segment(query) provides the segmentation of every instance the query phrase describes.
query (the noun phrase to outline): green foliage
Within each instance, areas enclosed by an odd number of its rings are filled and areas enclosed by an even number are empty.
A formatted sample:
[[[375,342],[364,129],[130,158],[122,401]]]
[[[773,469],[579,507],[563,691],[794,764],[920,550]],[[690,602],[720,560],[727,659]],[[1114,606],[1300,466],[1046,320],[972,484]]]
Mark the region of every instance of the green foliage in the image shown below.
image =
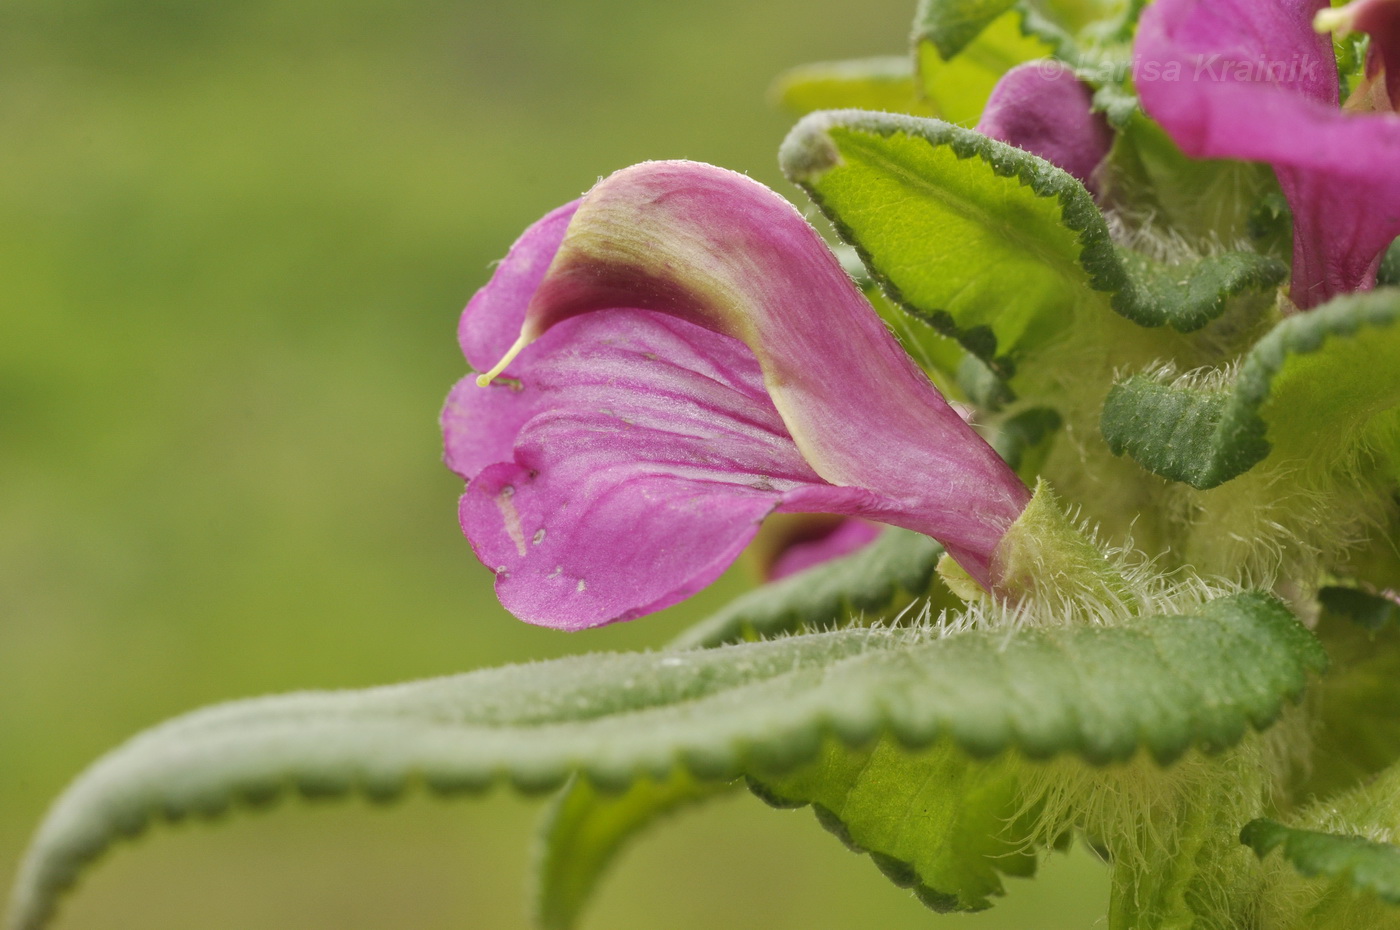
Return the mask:
[[[1329,673],[1316,685],[1309,699],[1316,709],[1317,725],[1313,739],[1307,778],[1297,789],[1300,796],[1328,797],[1338,791],[1357,784],[1400,761],[1400,716],[1394,712],[1400,705],[1400,610],[1393,601],[1354,588],[1326,587],[1318,596],[1323,610],[1316,631],[1329,656]]]
[[[857,622],[890,621],[922,597],[930,597],[933,612],[955,603],[933,576],[943,548],[929,537],[892,527],[884,529],[875,541],[853,553],[765,585],[739,597],[711,617],[685,632],[671,644],[676,648],[710,647],[732,642],[770,638],[781,634],[828,629]]]
[[[1035,156],[941,121],[853,111],[813,114],[798,124],[784,143],[779,156],[786,175],[805,189],[848,243],[854,246],[892,300],[959,341],[1004,377],[1012,373],[1023,356],[1059,338],[1086,314],[1103,312],[1106,301],[1122,316],[1148,327],[1167,325],[1182,331],[1195,330],[1222,313],[1228,296],[1270,288],[1282,280],[1286,270],[1276,261],[1251,253],[1226,253],[1184,266],[1163,267],[1116,247],[1092,198],[1077,180]]]
[[[786,776],[752,781],[756,794],[779,807],[811,805],[820,822],[854,851],[866,853],[896,886],[911,888],[922,902],[936,911],[979,910],[990,906],[989,897],[1004,893],[1000,875],[1033,875],[1037,862],[1028,827],[1036,820],[1023,812],[1022,761],[1010,753],[978,761],[945,741],[913,754],[890,739],[882,739],[866,747],[854,748],[829,743],[815,762]]]
[[[1376,842],[1362,837],[1291,828],[1262,817],[1247,824],[1241,832],[1240,841],[1252,849],[1262,859],[1278,848],[1285,860],[1303,876],[1339,879],[1356,892],[1370,892],[1390,905],[1400,905],[1400,847],[1387,843]]]
[[[1400,473],[1400,325],[1400,293],[1384,290],[1340,298],[1315,310],[1285,319],[1250,350],[1232,381],[1222,384],[1167,383],[1152,375],[1136,375],[1115,386],[1103,408],[1102,433],[1115,454],[1126,454],[1153,473],[1203,489],[1214,487],[1243,473],[1267,457],[1324,475],[1343,466],[1353,470],[1337,479],[1354,483],[1358,467],[1378,468],[1393,479]]]
[[[1325,661],[1316,642],[1277,600],[1248,592],[1207,602],[1190,615],[1149,617],[1110,627],[970,631],[940,635],[940,630],[853,630],[711,649],[644,654],[596,654],[356,692],[305,693],[231,703],[180,717],[130,741],[83,774],[57,803],[34,840],[13,900],[13,930],[43,927],[60,892],[71,885],[84,865],[119,837],[141,832],[151,820],[217,816],[237,804],[265,804],[289,789],[313,799],[357,794],[388,800],[415,783],[443,793],[475,792],[504,781],[526,794],[554,790],[576,772],[604,791],[624,791],[641,778],[666,783],[680,767],[702,782],[780,776],[817,757],[827,739],[859,747],[885,735],[914,750],[942,740],[982,759],[1014,747],[1031,759],[1071,753],[1100,764],[1143,752],[1166,764],[1194,746],[1217,751],[1238,742],[1250,727],[1268,726]]]
[[[665,814],[700,803],[738,787],[738,783],[701,781],[685,770],[677,767],[662,779],[640,778],[620,793],[602,793],[585,778],[574,778],[551,803],[541,826],[539,858],[536,868],[535,918],[542,930],[566,930],[573,927],[602,875],[629,838]]]
[[[818,110],[850,108],[899,112],[930,116],[936,115],[937,110],[917,93],[912,65],[907,57],[879,57],[857,60],[803,65],[786,71],[776,79],[769,94],[785,110],[801,115]]]
[[[1020,10],[1005,11],[1016,4],[1003,0],[923,0],[916,17],[913,40],[919,87],[937,115],[951,122],[970,126],[978,120],[998,79],[1015,64],[1048,56],[1053,48],[1028,30]]]

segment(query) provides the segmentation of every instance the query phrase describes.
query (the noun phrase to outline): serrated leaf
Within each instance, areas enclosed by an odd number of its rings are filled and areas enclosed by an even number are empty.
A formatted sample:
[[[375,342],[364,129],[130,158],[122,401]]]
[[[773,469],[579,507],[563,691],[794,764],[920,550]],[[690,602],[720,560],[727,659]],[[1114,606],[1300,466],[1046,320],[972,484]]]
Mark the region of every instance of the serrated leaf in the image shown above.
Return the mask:
[[[817,110],[851,108],[888,111],[932,116],[938,111],[916,89],[914,72],[910,60],[902,55],[845,61],[814,63],[784,71],[775,81],[769,94],[779,106],[800,116]]]
[[[764,639],[796,632],[830,629],[860,621],[891,620],[920,598],[932,597],[932,613],[957,603],[935,578],[935,569],[944,549],[929,537],[903,529],[887,528],[872,543],[849,555],[823,563],[744,594],[673,641],[672,648],[710,647],[733,642]]]
[[[1126,454],[1151,472],[1204,490],[1240,475],[1268,457],[1322,473],[1352,463],[1359,453],[1374,456],[1391,477],[1400,472],[1400,291],[1386,290],[1347,296],[1281,322],[1248,353],[1234,381],[1220,388],[1161,382],[1155,377],[1138,374],[1115,386],[1106,400],[1101,421],[1102,432],[1114,454]]]
[[[1000,875],[1033,875],[1037,861],[1022,810],[1022,780],[1025,763],[1009,754],[979,762],[946,742],[914,754],[887,738],[857,750],[835,743],[828,745],[816,762],[784,777],[752,780],[755,794],[780,807],[812,805],[820,823],[854,851],[868,854],[894,884],[912,889],[921,901],[936,911],[981,910],[991,905],[989,898],[1004,893]]]
[[[698,804],[738,788],[740,783],[700,781],[679,767],[662,780],[640,779],[618,795],[599,792],[587,779],[576,778],[553,800],[541,824],[539,860],[536,867],[535,912],[537,925],[547,930],[566,930],[573,927],[599,880],[628,839],[661,816]]]
[[[1191,264],[1163,267],[1115,247],[1094,200],[1076,179],[1033,155],[941,121],[857,111],[838,111],[808,115],[795,127],[781,148],[780,161],[787,176],[805,189],[847,243],[853,245],[891,299],[959,341],[1004,378],[1014,371],[1019,358],[1073,328],[1077,312],[1103,312],[1103,292],[1117,313],[1146,327],[1169,325],[1182,332],[1196,329],[1218,316],[1231,296],[1274,287],[1287,273],[1281,262],[1251,253],[1226,253]]]
[[[1136,618],[1119,627],[999,630],[938,636],[936,631],[860,629],[701,650],[577,657],[358,692],[304,693],[239,702],[195,712],[140,735],[95,764],[58,800],[37,834],[12,897],[11,930],[37,930],[46,923],[56,899],[88,862],[118,838],[139,832],[152,820],[216,815],[241,802],[264,802],[291,789],[321,797],[356,793],[391,798],[415,782],[441,792],[477,791],[504,781],[525,792],[554,790],[576,772],[604,789],[621,791],[642,778],[665,780],[681,767],[700,781],[726,781],[741,775],[775,777],[813,759],[827,738],[859,747],[885,734],[916,750],[943,738],[974,755],[991,756],[1014,745],[1031,759],[1072,752],[1097,763],[1125,759],[1141,750],[1165,763],[1193,746],[1220,749],[1272,722],[1325,660],[1316,642],[1281,603],[1262,594],[1247,593],[1209,601],[1189,616]]]
[[[1342,880],[1353,890],[1372,893],[1390,905],[1400,905],[1400,848],[1392,844],[1377,842],[1362,837],[1287,827],[1275,821],[1261,818],[1246,825],[1241,833],[1240,841],[1252,849],[1262,859],[1278,848],[1289,864],[1305,877],[1323,877]]]

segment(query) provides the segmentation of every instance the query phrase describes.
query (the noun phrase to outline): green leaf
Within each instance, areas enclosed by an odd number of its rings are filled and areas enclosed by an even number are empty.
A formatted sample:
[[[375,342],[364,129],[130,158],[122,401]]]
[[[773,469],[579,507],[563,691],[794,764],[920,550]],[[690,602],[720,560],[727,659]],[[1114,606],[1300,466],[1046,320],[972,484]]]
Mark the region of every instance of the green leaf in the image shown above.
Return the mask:
[[[969,125],[977,122],[999,78],[1018,63],[1050,56],[1054,47],[1027,31],[1025,19],[1019,10],[995,14],[1013,5],[1001,0],[924,0],[916,18],[914,40],[919,88],[937,115],[951,122]]]
[[[1400,608],[1391,600],[1351,588],[1329,587],[1321,590],[1319,598],[1323,611],[1315,631],[1329,654],[1329,672],[1314,687],[1317,722],[1310,751],[1311,762],[1307,779],[1298,788],[1300,796],[1328,797],[1341,790],[1353,787],[1400,760],[1400,659]]]
[[[618,795],[600,792],[587,779],[575,778],[551,803],[541,826],[540,853],[536,869],[535,922],[545,930],[566,930],[573,927],[602,875],[629,838],[665,814],[703,802],[739,787],[739,782],[701,782],[679,767],[662,780],[640,779]]]
[[[991,23],[1016,6],[1016,0],[920,0],[915,16],[914,33],[916,40],[929,42],[944,60],[952,59],[983,32]]]
[[[1136,109],[1135,102],[1130,113],[1119,125],[1112,150],[1098,177],[1103,201],[1146,237],[1176,235],[1203,251],[1217,243],[1240,241],[1252,232],[1250,221],[1265,200],[1275,195],[1286,208],[1273,173],[1267,165],[1227,160],[1205,160],[1186,157],[1160,126]],[[1286,247],[1291,239],[1277,236],[1277,244]],[[1289,256],[1285,247],[1281,257]]]
[[[1037,865],[1021,803],[1024,762],[1009,754],[979,762],[945,741],[920,753],[910,753],[892,740],[886,739],[856,750],[835,743],[828,745],[815,763],[787,776],[751,782],[756,794],[779,807],[812,805],[820,823],[856,852],[867,853],[894,884],[912,889],[922,902],[936,911],[980,910],[990,906],[990,897],[1004,893],[1000,875],[1030,876]]]
[[[1241,832],[1240,841],[1252,849],[1262,859],[1278,848],[1289,864],[1305,877],[1323,877],[1342,880],[1353,890],[1372,893],[1390,905],[1400,905],[1400,847],[1387,843],[1376,842],[1363,837],[1292,828],[1262,817],[1247,824]]]
[[[688,630],[671,644],[676,648],[709,647],[731,642],[764,639],[787,633],[831,629],[862,621],[889,621],[921,598],[932,596],[931,612],[957,603],[935,578],[935,569],[944,549],[927,536],[898,528],[885,528],[874,542],[847,556],[827,562],[760,587],[736,599],[709,618]]]
[[[622,791],[643,778],[664,783],[680,767],[699,781],[776,777],[814,759],[827,739],[861,747],[886,734],[915,750],[944,738],[974,756],[989,757],[1015,745],[1030,759],[1070,752],[1097,763],[1126,759],[1142,751],[1165,763],[1194,746],[1218,750],[1271,723],[1325,661],[1315,640],[1277,600],[1247,592],[1207,602],[1188,616],[1136,618],[1119,627],[1007,628],[940,635],[940,627],[918,630],[858,629],[702,650],[584,656],[356,692],[306,693],[236,702],[180,717],[129,741],[81,775],[48,813],[25,860],[12,901],[12,930],[38,930],[86,863],[120,837],[140,833],[152,820],[215,816],[238,804],[263,804],[288,790],[323,798],[357,793],[387,800],[417,783],[443,793],[479,791],[503,781],[529,793],[556,789],[576,772],[604,790]]]
[[[1287,273],[1282,263],[1251,253],[1226,253],[1191,264],[1163,267],[1115,247],[1094,200],[1076,179],[1033,155],[937,120],[853,111],[812,114],[798,123],[782,146],[780,160],[786,175],[805,190],[860,255],[891,299],[962,343],[1004,378],[1013,373],[1020,358],[1075,328],[1077,312],[1102,313],[1105,299],[1089,292],[1102,291],[1118,314],[1149,328],[1166,324],[1182,332],[1197,329],[1220,314],[1230,296],[1274,287]]]
[[[1392,477],[1400,474],[1400,296],[1396,290],[1348,296],[1281,322],[1249,352],[1233,381],[1222,386],[1166,383],[1150,375],[1136,375],[1115,386],[1105,403],[1101,423],[1102,432],[1114,454],[1126,454],[1153,473],[1206,490],[1241,474],[1265,459],[1321,474],[1356,466],[1358,456],[1371,456]],[[1355,472],[1340,480],[1356,481]]]
[[[769,93],[778,105],[800,116],[817,110],[852,108],[889,111],[932,116],[937,110],[917,92],[912,65],[906,56],[889,56],[847,61],[815,63],[797,67],[780,74]]]

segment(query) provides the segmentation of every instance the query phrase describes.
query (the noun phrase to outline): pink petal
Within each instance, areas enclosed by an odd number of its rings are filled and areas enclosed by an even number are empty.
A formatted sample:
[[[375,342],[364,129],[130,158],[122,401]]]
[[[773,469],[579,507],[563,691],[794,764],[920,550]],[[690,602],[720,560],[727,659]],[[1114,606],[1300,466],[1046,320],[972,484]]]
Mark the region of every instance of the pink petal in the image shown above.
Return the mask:
[[[976,127],[977,131],[991,138],[1022,149],[1042,158],[1072,175],[1093,190],[1092,175],[1107,155],[1113,141],[1113,133],[1105,118],[1092,110],[1093,96],[1091,89],[1077,78],[1069,67],[1057,61],[1047,59],[1018,65],[1007,72],[998,82]]]
[[[1158,0],[1143,13],[1137,40],[1135,80],[1146,112],[1161,123],[1185,152],[1195,157],[1254,160],[1272,164],[1294,212],[1295,234],[1292,298],[1301,307],[1312,307],[1340,293],[1373,287],[1382,252],[1400,232],[1400,174],[1393,169],[1400,160],[1400,117],[1393,114],[1354,115],[1342,113],[1330,39],[1312,29],[1313,16],[1326,0]]]

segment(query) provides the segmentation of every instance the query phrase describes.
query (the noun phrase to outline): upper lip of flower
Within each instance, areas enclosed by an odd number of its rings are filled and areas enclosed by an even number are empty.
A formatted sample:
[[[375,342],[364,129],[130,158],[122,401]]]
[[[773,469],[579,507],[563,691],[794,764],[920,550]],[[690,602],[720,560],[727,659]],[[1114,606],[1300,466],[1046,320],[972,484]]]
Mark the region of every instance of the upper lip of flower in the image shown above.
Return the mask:
[[[932,534],[979,581],[992,587],[992,555],[1003,533],[1029,501],[1029,491],[913,365],[809,223],[777,194],[739,174],[691,162],[650,162],[619,172],[528,230],[462,316],[462,345],[474,367],[501,367],[512,384],[483,389],[466,380],[453,391],[443,416],[449,464],[470,481],[461,508],[463,526],[482,560],[496,572],[501,601],[524,620],[578,629],[637,616],[684,598],[717,576],[751,538],[761,517],[776,509],[858,515]],[[503,367],[490,364],[514,342],[518,351]]]
[[[1143,12],[1136,46],[1139,74],[1138,92],[1148,114],[1156,118],[1189,156],[1210,158],[1237,158],[1271,163],[1293,209],[1295,230],[1292,299],[1300,308],[1312,307],[1340,293],[1372,287],[1383,251],[1400,232],[1400,131],[1400,118],[1392,114],[1349,115],[1338,108],[1339,89],[1330,40],[1313,29],[1313,18],[1327,0],[1158,0]],[[1170,63],[1179,68],[1168,78]]]

